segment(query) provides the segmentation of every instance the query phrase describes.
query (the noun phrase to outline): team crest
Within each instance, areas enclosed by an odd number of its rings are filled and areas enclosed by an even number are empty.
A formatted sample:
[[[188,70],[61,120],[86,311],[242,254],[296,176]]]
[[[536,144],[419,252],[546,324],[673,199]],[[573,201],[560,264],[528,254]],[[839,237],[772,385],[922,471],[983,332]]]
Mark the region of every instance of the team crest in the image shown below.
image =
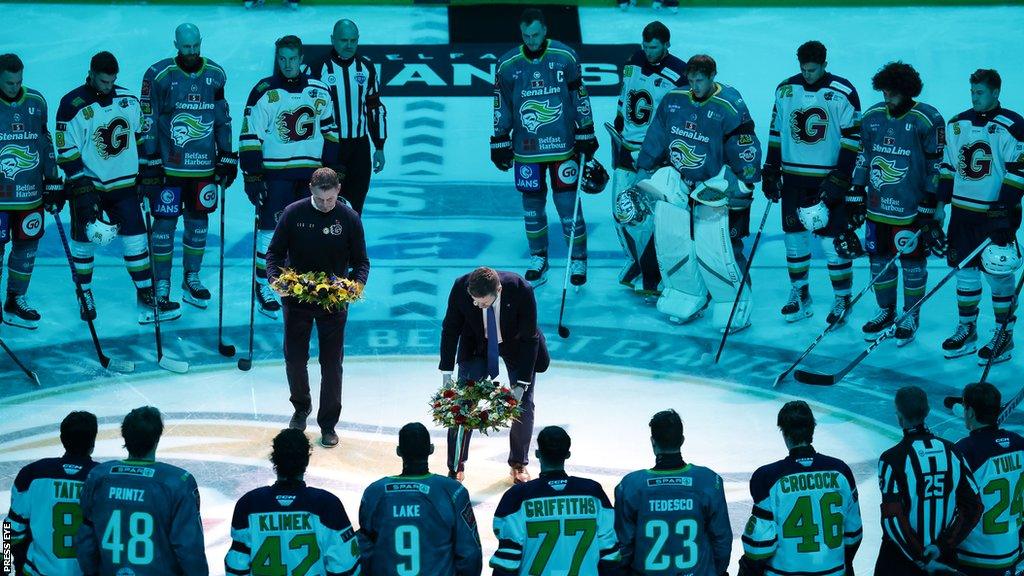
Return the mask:
[[[107,124],[96,129],[92,136],[96,148],[101,158],[106,159],[117,156],[128,148],[130,140],[130,128],[126,119],[121,117],[116,117]]]
[[[355,75],[355,79],[358,85],[363,85],[366,83],[368,77],[366,73],[364,72],[359,72]]]
[[[128,99],[127,98],[123,98],[119,100],[119,106],[122,108],[128,108],[130,104]]]
[[[697,154],[694,147],[683,140],[678,139],[671,142],[669,149],[670,160],[673,166],[680,171],[686,169],[692,170],[703,166],[706,158],[706,154]]]
[[[521,106],[519,111],[522,124],[531,133],[536,134],[539,128],[545,125],[553,123],[560,118],[562,106],[559,104],[554,107],[549,106],[548,102],[535,100],[526,100]]]
[[[278,102],[280,98],[277,91],[275,90],[270,90],[267,95],[269,104],[270,103],[274,103]]]
[[[286,111],[279,114],[275,122],[275,126],[277,130],[280,140],[285,143],[307,140],[313,136],[314,128],[314,120],[316,117],[316,112],[309,105],[303,105],[291,111]]]
[[[901,182],[905,176],[908,170],[907,168],[898,168],[894,162],[879,156],[877,156],[872,159],[870,167],[870,180],[872,187],[876,190],[881,190],[882,186],[895,184]]]
[[[213,121],[206,122],[199,116],[187,113],[179,113],[172,118],[170,129],[172,139],[177,147],[183,147],[190,142],[204,139],[212,133],[213,125]]]
[[[83,109],[83,116],[85,120],[90,120],[93,118],[94,114],[93,110],[92,110],[91,106]]]
[[[18,173],[35,169],[39,164],[39,158],[38,153],[34,152],[27,146],[22,146],[11,144],[0,149],[0,172],[2,172],[5,178],[13,180]]]

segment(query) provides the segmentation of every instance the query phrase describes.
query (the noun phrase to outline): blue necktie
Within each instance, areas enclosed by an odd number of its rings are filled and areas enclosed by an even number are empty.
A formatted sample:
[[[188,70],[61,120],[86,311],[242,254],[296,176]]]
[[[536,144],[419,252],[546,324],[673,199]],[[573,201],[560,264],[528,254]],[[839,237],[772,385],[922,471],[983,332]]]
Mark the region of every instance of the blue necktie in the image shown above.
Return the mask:
[[[496,323],[496,317],[493,305],[488,307],[486,312],[487,332],[487,370],[488,376],[492,379],[496,378],[499,370],[498,365],[499,354],[498,351],[498,331]]]

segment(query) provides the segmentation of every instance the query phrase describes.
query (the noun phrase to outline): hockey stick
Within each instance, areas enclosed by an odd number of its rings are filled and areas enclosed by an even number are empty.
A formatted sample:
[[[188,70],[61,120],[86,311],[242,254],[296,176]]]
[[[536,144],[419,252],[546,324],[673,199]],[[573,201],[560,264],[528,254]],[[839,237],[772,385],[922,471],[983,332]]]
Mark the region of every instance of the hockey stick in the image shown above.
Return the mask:
[[[613,124],[605,121],[604,126],[609,133],[612,145],[618,149],[624,148],[629,149],[621,133],[617,130]]]
[[[136,366],[130,361],[110,358],[103,353],[93,320],[90,318],[86,320],[89,328],[99,362],[103,368],[124,373],[134,372]],[[81,306],[85,308],[85,296],[72,257],[68,240],[58,212],[52,214],[59,234],[75,286],[77,297]]]
[[[255,306],[256,274],[256,264],[259,218],[260,204],[258,201],[254,208],[253,242],[252,251],[252,267],[249,328],[248,355],[246,358],[239,358],[237,362],[237,366],[239,370],[246,371],[250,370],[252,366],[254,339]]]
[[[724,349],[726,341],[731,329],[733,320],[749,277],[750,269],[771,209],[773,202],[768,202],[761,219],[744,271],[728,320],[713,362],[717,364]]]
[[[897,317],[890,327],[871,343],[853,360],[836,373],[827,374],[801,370],[796,370],[794,374],[795,379],[804,384],[825,386],[835,384],[843,378],[886,340],[894,336],[898,324],[906,317],[917,309],[978,255],[992,242],[987,238],[945,276],[917,302]]]
[[[570,329],[563,324],[564,313],[567,294],[567,288],[569,280],[576,224],[578,214],[581,203],[580,192],[581,183],[583,178],[583,163],[585,158],[582,153],[579,157],[578,171],[574,202],[574,208],[571,231],[569,240],[566,265],[564,274],[558,325],[557,331],[559,336],[564,339],[570,338]]]
[[[996,344],[1000,341],[1005,333],[1016,309],[1019,296],[1021,289],[1024,284],[1024,275],[1023,273],[1017,283],[1011,302],[1010,310],[1006,315],[1000,325],[994,341]],[[982,375],[979,382],[985,382],[997,355],[994,349],[986,361]]]
[[[0,340],[0,345],[13,361],[33,382],[36,387],[40,387],[40,381],[38,375],[33,371],[29,369],[19,360],[15,354],[6,344],[1,338]]]
[[[810,345],[789,367],[776,377],[772,387],[776,388],[785,377],[797,367],[812,351],[821,341],[845,320],[846,312],[841,316],[837,317],[831,322],[826,327]],[[850,310],[874,285],[881,277],[903,254],[903,250],[898,249],[896,253],[858,294],[853,297],[847,306],[846,311]],[[904,244],[904,250],[910,247],[916,248],[916,242],[922,232],[918,230],[910,240]]]
[[[155,266],[153,266],[151,277],[151,292],[153,301],[152,305],[154,316],[154,330],[156,345],[156,351],[158,363],[160,367],[172,372],[179,373],[188,373],[189,367],[187,362],[167,357],[163,355],[160,321],[160,314],[157,289],[157,280],[155,274]],[[150,259],[153,260],[152,237],[153,230],[151,213],[148,206],[143,206],[147,235],[147,246],[149,251]]]
[[[226,203],[226,189],[222,185],[218,187],[220,195],[220,237],[219,260],[219,292],[218,315],[218,350],[221,355],[227,357],[233,357],[236,353],[235,346],[225,343],[223,336],[224,287],[224,273],[225,263],[224,259],[225,247],[225,225],[226,211],[225,207]]]

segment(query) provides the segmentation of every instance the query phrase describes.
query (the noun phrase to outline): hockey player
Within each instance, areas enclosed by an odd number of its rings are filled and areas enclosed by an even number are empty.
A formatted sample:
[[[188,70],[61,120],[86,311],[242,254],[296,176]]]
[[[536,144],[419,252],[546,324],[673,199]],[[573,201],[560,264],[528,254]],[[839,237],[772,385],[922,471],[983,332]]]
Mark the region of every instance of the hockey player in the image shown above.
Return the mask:
[[[57,111],[56,134],[57,162],[66,175],[65,192],[69,197],[72,217],[71,250],[78,278],[82,285],[84,296],[80,304],[80,314],[83,320],[96,318],[96,311],[91,288],[96,243],[109,243],[114,233],[121,235],[125,265],[136,287],[140,324],[154,322],[153,300],[156,296],[161,321],[180,318],[180,304],[169,301],[169,286],[164,286],[165,291],[154,294],[146,230],[136,189],[136,177],[145,160],[139,158],[137,145],[145,128],[139,100],[125,89],[115,84],[119,68],[115,55],[105,51],[92,56],[87,82],[64,96]]]
[[[237,155],[232,150],[231,120],[225,98],[226,73],[213,61],[200,55],[202,37],[194,24],[180,24],[175,31],[176,57],[163,59],[149,68],[144,75],[140,99],[146,122],[142,148],[146,163],[140,174],[140,186],[149,200],[154,223],[152,232],[153,266],[159,293],[169,293],[175,231],[179,217],[184,213],[182,300],[205,309],[212,294],[201,282],[200,271],[206,246],[209,214],[216,209],[220,188],[227,189],[237,176]]]
[[[1024,509],[1021,505],[1022,475],[1024,468],[1024,436],[999,428],[998,421],[1001,408],[1001,393],[990,383],[974,383],[963,389],[964,421],[970,434],[956,443],[957,450],[962,454],[980,489],[985,512],[982,520],[956,549],[957,564],[960,570],[970,576],[1002,576],[1006,574],[1016,574],[1022,553],[1019,529],[1024,523]]]
[[[856,90],[848,80],[828,72],[825,46],[817,41],[809,41],[798,47],[797,54],[801,72],[780,83],[776,89],[767,154],[762,175],[762,189],[768,200],[782,202],[782,220],[789,275],[792,287],[789,299],[780,311],[788,322],[794,322],[812,315],[808,279],[811,255],[810,238],[812,234],[821,237],[834,294],[834,301],[827,320],[830,324],[846,316],[852,283],[852,261],[837,254],[832,239],[847,227],[847,216],[863,220],[863,200],[845,208],[860,139],[860,101]]]
[[[563,462],[570,456],[570,438],[563,428],[549,425],[538,434],[536,455],[542,465],[539,478],[511,487],[502,497],[494,514],[494,532],[499,541],[498,548],[490,562],[494,576],[549,576],[561,574],[618,575],[621,557],[614,527],[614,511],[602,487],[592,480],[566,475]]]
[[[682,420],[674,410],[665,410],[654,415],[650,422],[651,443],[656,459],[654,469],[635,471],[625,476],[615,490],[615,528],[621,548],[622,564],[631,574],[713,576],[725,574],[729,564],[733,536],[721,477],[709,469],[684,462],[680,452],[684,440]]]
[[[811,444],[816,423],[810,408],[806,402],[799,400],[786,403],[778,413],[777,423],[789,453],[789,457],[758,468],[751,477],[750,490],[754,506],[743,536],[744,555],[740,561],[739,576],[782,576],[795,573],[809,575],[852,575],[854,558],[862,539],[862,525],[855,478],[849,466],[841,460],[818,453]]]
[[[428,430],[420,423],[408,423],[400,431],[396,452],[403,462],[402,474],[383,478],[373,483],[364,491],[360,505],[358,534],[364,576],[397,576],[417,573],[422,576],[478,576],[482,569],[482,554],[477,525],[469,495],[460,482],[428,472],[428,457],[435,451]]]
[[[267,280],[266,267],[266,253],[272,237],[277,217],[286,206],[309,195],[308,182],[314,170],[322,165],[334,168],[337,173],[344,174],[344,168],[330,165],[338,156],[338,138],[328,89],[326,85],[301,71],[303,52],[301,40],[291,34],[275,41],[275,73],[259,81],[250,93],[246,105],[240,140],[240,160],[245,182],[246,195],[258,211],[257,296],[260,312],[271,318],[277,318],[281,306]]]
[[[619,197],[634,183],[636,156],[642,144],[648,127],[663,96],[672,90],[688,88],[685,62],[669,53],[670,31],[661,21],[653,21],[644,28],[642,49],[637,51],[623,67],[623,83],[614,124],[616,131],[621,135],[622,145],[613,144],[613,163],[614,171],[612,205],[614,214],[619,214],[617,208]],[[646,219],[642,222],[616,223],[616,231],[628,260],[619,275],[619,282],[632,289],[637,278],[641,278],[641,286],[635,288],[643,296],[657,295],[660,279],[653,237],[653,219]]]
[[[999,101],[1001,78],[996,70],[980,69],[970,75],[972,108],[953,117],[948,123],[946,131],[947,143],[941,168],[938,193],[939,201],[952,203],[947,235],[949,244],[948,263],[955,266],[987,237],[997,246],[989,246],[977,261],[959,271],[956,277],[959,322],[955,333],[942,344],[946,358],[954,358],[974,353],[977,341],[977,319],[982,290],[979,263],[992,253],[1007,252],[1017,255],[1015,233],[1021,222],[1020,200],[1024,184],[1024,118],[1019,114],[1002,107]],[[1007,331],[996,330],[991,341],[978,351],[979,364],[985,364],[991,356],[994,363],[1010,360],[1013,347],[1014,309],[1014,279],[1012,274],[996,275],[986,272],[985,276],[991,288],[993,309],[997,325],[1007,320]]]
[[[281,431],[274,437],[271,458],[278,480],[271,486],[259,487],[243,495],[235,505],[231,523],[232,543],[225,558],[226,575],[301,574],[309,576],[355,576],[359,574],[359,548],[353,528],[342,503],[335,495],[325,490],[308,486],[303,480],[312,449],[309,440],[301,430],[288,428]]]
[[[91,459],[98,428],[96,416],[88,412],[75,411],[67,415],[60,424],[60,438],[65,450],[63,457],[38,460],[22,468],[15,479],[11,495],[11,506],[8,514],[11,530],[10,536],[16,563],[18,567],[17,574],[59,576],[77,576],[82,574],[76,560],[74,538],[82,520],[81,491],[88,473],[98,464]]]
[[[573,237],[570,262],[570,281],[575,287],[585,283],[587,271],[587,237],[582,208],[573,222],[577,181],[581,172],[580,159],[592,158],[598,146],[594,130],[590,101],[575,52],[560,42],[546,38],[547,30],[544,15],[537,9],[531,8],[523,11],[519,25],[524,43],[500,57],[495,74],[494,103],[494,134],[491,138],[491,160],[499,170],[506,171],[513,167],[516,188],[522,195],[526,233],[531,257],[525,278],[536,286],[545,283],[548,269],[548,226],[546,212],[547,178],[551,180],[552,198],[559,216],[566,241]]]
[[[927,396],[921,388],[914,386],[899,388],[895,396],[897,418],[904,434],[903,440],[880,456],[878,474],[881,493],[881,521],[883,534],[874,576],[909,576],[951,573],[948,568],[954,561],[954,551],[979,521],[983,510],[978,487],[967,464],[951,443],[934,435],[924,423],[929,411]]]
[[[670,166],[662,169],[646,185],[646,199],[635,193],[632,211],[643,213],[647,203],[654,204],[655,240],[664,289],[657,303],[658,310],[683,323],[695,319],[711,303],[715,328],[725,330],[743,274],[742,238],[749,234],[749,211],[754,183],[760,179],[761,151],[747,107],[737,90],[715,81],[717,66],[709,55],[696,55],[686,63],[690,90],[673,90],[663,97],[638,155],[638,180],[643,180],[667,161]],[[748,326],[751,307],[750,291],[745,289],[731,329],[736,332]]]
[[[929,253],[941,256],[945,254],[945,240],[941,222],[935,219],[938,169],[944,143],[944,120],[934,107],[914,100],[920,93],[923,86],[918,73],[911,65],[892,61],[879,70],[872,79],[873,88],[883,93],[884,100],[865,111],[861,127],[862,148],[854,175],[854,195],[862,202],[866,194],[866,246],[870,261],[872,277],[878,275],[887,262],[899,252],[903,278],[904,309],[914,306],[924,294],[927,282],[926,259]],[[861,328],[867,340],[874,340],[891,326],[896,316],[898,270],[894,264],[873,285],[879,312]],[[897,325],[895,335],[898,347],[913,341],[918,327],[920,308]],[[841,233],[835,245],[844,258],[855,257],[860,250],[856,232],[849,230]],[[919,230],[919,238],[912,246],[911,239]]]
[[[22,85],[24,65],[16,54],[2,54],[0,58],[0,215],[0,266],[2,266],[6,243],[10,241],[12,246],[8,264],[7,297],[0,315],[7,324],[30,329],[36,329],[41,315],[27,303],[26,295],[33,270],[38,243],[43,233],[43,204],[56,207],[62,186],[57,170],[52,141],[47,124],[47,103],[40,93]]]
[[[85,574],[126,574],[207,576],[209,572],[206,559],[201,519],[199,515],[199,493],[195,478],[185,470],[156,460],[156,449],[163,431],[163,422],[159,410],[149,405],[131,410],[122,421],[121,432],[129,456],[127,460],[110,461],[96,466],[89,474],[81,493],[82,522],[75,538],[79,565]]]

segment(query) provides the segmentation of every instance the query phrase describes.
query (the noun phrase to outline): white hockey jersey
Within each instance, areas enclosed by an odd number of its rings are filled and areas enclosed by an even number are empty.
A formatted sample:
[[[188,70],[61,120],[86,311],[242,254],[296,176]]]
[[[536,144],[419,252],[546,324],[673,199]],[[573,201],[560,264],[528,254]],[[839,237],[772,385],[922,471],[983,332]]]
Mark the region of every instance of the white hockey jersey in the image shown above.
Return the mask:
[[[971,109],[956,115],[947,124],[944,158],[940,171],[938,199],[959,208],[984,213],[993,203],[1002,202],[1012,205],[1019,204],[1024,186],[1024,119],[1020,114],[998,106],[989,112],[979,113]]]
[[[144,132],[143,117],[139,100],[122,87],[116,85],[109,94],[100,94],[87,82],[62,98],[57,112],[56,123],[56,143],[58,164],[69,179],[85,176],[91,179],[98,190],[109,191],[135,185],[139,165],[138,147]]]
[[[779,84],[775,92],[766,163],[781,167],[786,183],[817,188],[822,178],[836,167],[848,175],[852,174],[859,149],[861,105],[856,89],[846,79],[827,73],[815,85],[807,84],[801,75],[795,75]]]
[[[649,125],[663,96],[675,88],[688,88],[685,62],[669,53],[657,64],[649,63],[643,51],[639,49],[623,67],[623,85],[618,101],[615,127],[623,136],[627,149],[634,152],[641,147]]]

